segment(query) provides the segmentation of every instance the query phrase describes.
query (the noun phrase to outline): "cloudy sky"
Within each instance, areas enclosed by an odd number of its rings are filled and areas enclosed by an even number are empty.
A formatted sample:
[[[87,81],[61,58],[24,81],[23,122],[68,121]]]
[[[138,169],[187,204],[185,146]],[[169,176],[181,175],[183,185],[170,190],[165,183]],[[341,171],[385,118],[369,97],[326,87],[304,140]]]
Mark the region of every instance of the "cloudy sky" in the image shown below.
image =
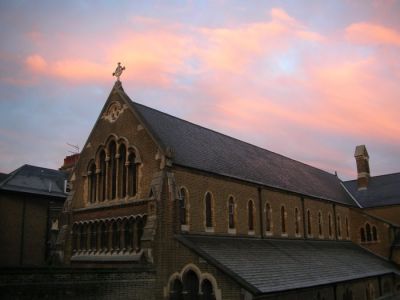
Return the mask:
[[[58,169],[70,149],[66,143],[76,144],[82,147],[115,81],[111,75],[118,61],[127,67],[122,79],[124,89],[133,100],[334,173],[335,169],[343,180],[355,178],[354,147],[359,144],[366,144],[369,152],[372,175],[400,172],[400,0],[303,1],[53,1],[0,1],[0,172],[9,172],[26,163]]]

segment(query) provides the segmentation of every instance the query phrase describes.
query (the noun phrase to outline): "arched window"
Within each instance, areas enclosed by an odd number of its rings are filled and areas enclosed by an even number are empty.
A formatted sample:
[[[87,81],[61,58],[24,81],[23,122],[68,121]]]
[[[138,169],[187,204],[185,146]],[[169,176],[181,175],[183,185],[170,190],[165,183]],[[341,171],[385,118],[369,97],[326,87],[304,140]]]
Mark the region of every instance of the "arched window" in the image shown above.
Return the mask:
[[[328,215],[328,229],[329,237],[332,237],[332,218],[330,212]]]
[[[119,145],[119,161],[118,159],[119,164],[118,169],[119,173],[118,177],[119,189],[119,196],[123,198],[126,196],[127,173],[126,158],[126,148],[124,144]]]
[[[136,160],[135,153],[131,151],[128,157],[128,192],[129,196],[135,196],[137,192],[137,168],[135,160]]]
[[[338,237],[341,238],[341,226],[342,228],[341,223],[341,217],[339,216],[337,216],[337,229]]]
[[[80,250],[83,251],[87,250],[87,228],[86,224],[84,224],[80,226]]]
[[[106,161],[105,163],[106,157],[105,152],[103,149],[100,153],[99,158],[100,171],[99,176],[99,201],[104,201],[106,197],[106,180]]]
[[[202,295],[203,295],[202,299],[205,300],[214,300],[216,299],[215,296],[212,284],[209,280],[205,279],[206,280],[203,280],[201,287]]]
[[[143,234],[144,231],[145,217],[141,217],[136,220],[137,224],[136,229],[136,240],[137,250],[139,251],[141,248],[141,238]]]
[[[112,224],[112,249],[114,252],[119,250],[120,239],[120,235],[118,225],[116,221],[113,221]]]
[[[182,225],[186,225],[187,223],[187,194],[185,188],[181,188],[180,193],[179,208],[179,212],[180,224]]]
[[[307,210],[307,231],[308,235],[312,235],[311,219],[311,214],[310,210]]]
[[[235,223],[235,203],[233,197],[229,197],[228,204],[228,225],[229,229],[234,229],[236,224]]]
[[[90,203],[94,203],[96,200],[96,192],[97,188],[96,179],[96,166],[94,162],[92,162],[89,167],[88,174],[88,183],[89,201]]]
[[[96,224],[93,223],[89,225],[90,231],[89,230],[90,238],[90,250],[92,251],[96,251],[97,249],[97,235]]]
[[[298,208],[296,206],[295,211],[295,232],[297,236],[300,232],[300,217]]]
[[[127,220],[126,220],[124,224],[124,236],[125,250],[129,251],[128,252],[132,250],[132,228],[130,222],[131,224],[131,219]]]
[[[377,230],[375,226],[372,226],[372,237],[373,241],[377,241],[378,240],[377,235]]]
[[[364,228],[361,228],[360,230],[360,234],[361,242],[365,242],[366,240],[365,232]]]
[[[371,228],[369,223],[367,223],[366,226],[366,239],[367,241],[371,241],[372,239],[371,232]]]
[[[323,228],[322,219],[322,214],[319,210],[318,215],[318,226],[319,236],[322,236],[322,226]]]
[[[109,199],[115,199],[116,197],[116,182],[117,178],[116,169],[116,143],[112,140],[109,145],[109,154],[108,171],[108,175]]]
[[[252,200],[249,200],[248,203],[248,230],[250,231],[254,231],[254,204]]]
[[[272,228],[272,210],[270,205],[267,201],[265,210],[266,216],[266,230],[267,232],[271,232]]]
[[[350,231],[348,218],[347,215],[345,219],[346,233],[346,238],[349,239],[350,237]]]
[[[285,207],[283,206],[281,206],[281,227],[282,233],[286,233],[286,214]]]
[[[183,286],[181,281],[177,278],[171,284],[170,291],[170,295],[169,299],[172,300],[184,300],[183,293]]]
[[[101,222],[100,229],[100,246],[102,251],[107,251],[108,249],[108,231],[105,223],[103,222]]]
[[[213,210],[212,205],[213,205],[212,201],[212,197],[210,193],[208,191],[205,196],[205,215],[206,227],[210,227],[209,228],[213,227]]]

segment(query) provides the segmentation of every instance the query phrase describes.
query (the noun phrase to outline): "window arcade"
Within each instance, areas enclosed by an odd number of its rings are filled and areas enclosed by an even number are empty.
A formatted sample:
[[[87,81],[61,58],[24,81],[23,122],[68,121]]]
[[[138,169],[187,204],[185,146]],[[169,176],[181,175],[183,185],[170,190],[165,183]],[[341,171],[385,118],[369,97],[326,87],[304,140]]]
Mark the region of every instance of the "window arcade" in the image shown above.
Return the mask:
[[[88,166],[87,173],[88,199],[88,203],[93,204],[93,203],[135,196],[137,192],[137,165],[140,161],[137,150],[133,147],[129,145],[125,138],[118,139],[112,135],[105,147],[100,146],[97,152],[96,159],[91,161]]]

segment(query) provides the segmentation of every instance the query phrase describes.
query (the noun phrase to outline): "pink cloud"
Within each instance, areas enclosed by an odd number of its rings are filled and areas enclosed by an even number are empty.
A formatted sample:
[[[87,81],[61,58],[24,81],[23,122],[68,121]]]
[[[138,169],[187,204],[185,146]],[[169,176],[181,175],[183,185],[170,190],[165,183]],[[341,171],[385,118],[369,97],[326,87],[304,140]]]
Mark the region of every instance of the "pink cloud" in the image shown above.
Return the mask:
[[[25,61],[26,64],[28,68],[35,72],[43,72],[45,71],[47,66],[47,62],[45,60],[42,56],[37,54],[33,54],[33,55],[28,56]]]
[[[368,44],[377,45],[391,45],[400,46],[400,33],[395,30],[378,24],[374,24],[363,22],[353,24],[346,28],[346,35],[349,40],[356,43]]]

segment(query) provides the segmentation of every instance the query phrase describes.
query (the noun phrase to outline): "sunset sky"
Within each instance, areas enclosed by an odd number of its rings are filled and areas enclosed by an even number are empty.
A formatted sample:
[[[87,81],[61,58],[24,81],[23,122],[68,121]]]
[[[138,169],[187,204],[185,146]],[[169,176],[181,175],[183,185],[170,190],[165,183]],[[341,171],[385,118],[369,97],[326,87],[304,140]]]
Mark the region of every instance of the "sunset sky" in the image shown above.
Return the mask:
[[[400,1],[383,0],[313,1],[53,1],[0,1],[0,172],[11,172],[25,163],[58,169],[70,149],[66,143],[76,144],[82,147],[115,81],[111,75],[119,61],[127,68],[121,78],[126,93],[135,101],[331,172],[337,171],[341,179],[356,179],[354,151],[356,145],[365,143],[369,152],[372,175],[400,172]]]

